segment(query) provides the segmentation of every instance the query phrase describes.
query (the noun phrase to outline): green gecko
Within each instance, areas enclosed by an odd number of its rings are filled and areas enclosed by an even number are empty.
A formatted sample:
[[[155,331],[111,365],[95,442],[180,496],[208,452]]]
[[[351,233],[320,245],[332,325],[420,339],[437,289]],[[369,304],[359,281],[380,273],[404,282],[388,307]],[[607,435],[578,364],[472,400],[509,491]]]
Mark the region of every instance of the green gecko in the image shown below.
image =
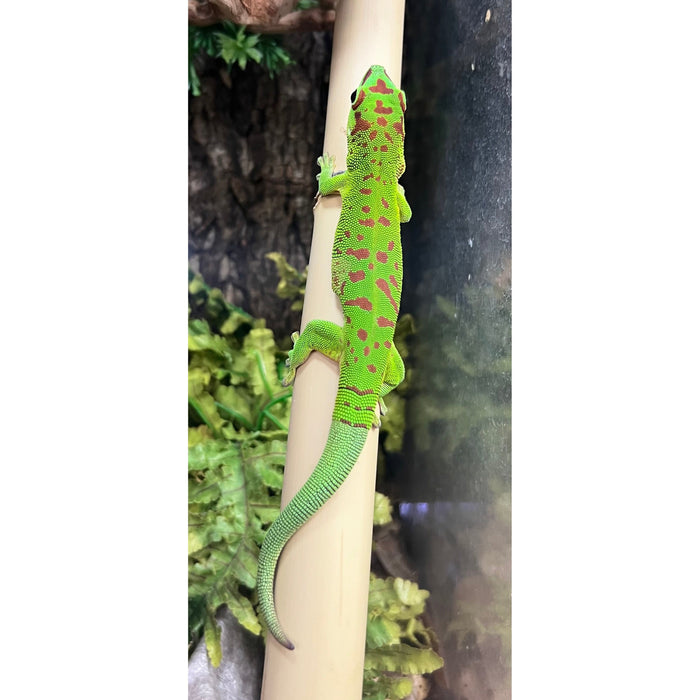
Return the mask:
[[[319,196],[339,192],[342,198],[341,214],[334,238],[332,261],[332,289],[340,299],[345,321],[342,327],[325,320],[310,320],[301,334],[293,333],[294,345],[287,362],[289,369],[283,384],[292,384],[297,369],[315,349],[340,364],[340,376],[329,435],[319,462],[308,479],[268,530],[259,557],[257,585],[260,609],[270,632],[286,648],[295,649],[281,627],[274,607],[274,577],[279,556],[292,535],[326,503],[348,476],[364,446],[370,429],[379,427],[376,406],[385,414],[384,396],[404,380],[404,366],[393,342],[402,286],[402,252],[399,223],[408,222],[412,214],[398,179],[405,170],[404,131],[405,94],[390,79],[382,66],[374,65],[368,70],[356,91],[352,92],[347,128],[347,170],[333,174],[335,159],[326,154],[319,158]]]

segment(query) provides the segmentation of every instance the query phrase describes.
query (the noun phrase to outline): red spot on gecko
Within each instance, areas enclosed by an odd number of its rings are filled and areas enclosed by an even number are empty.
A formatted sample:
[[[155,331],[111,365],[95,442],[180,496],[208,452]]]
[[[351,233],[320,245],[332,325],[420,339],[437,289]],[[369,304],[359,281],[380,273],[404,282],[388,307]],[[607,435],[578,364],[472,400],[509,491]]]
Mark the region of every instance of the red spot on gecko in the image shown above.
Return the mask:
[[[347,324],[351,325],[352,324],[352,320],[350,316],[346,316],[346,320]]]
[[[383,216],[380,216],[378,220],[379,223],[386,227],[390,226],[391,224],[390,220]]]
[[[392,137],[391,136],[389,132],[385,131],[384,134],[386,138],[389,142],[393,143]]]
[[[387,201],[383,196],[381,199],[381,202],[384,208],[388,208],[389,206],[388,202]],[[392,242],[390,245],[391,245],[394,243]],[[390,249],[391,251],[391,248]]]
[[[380,147],[380,151],[385,152],[389,151],[388,150],[388,146],[387,145],[383,145]]]
[[[358,357],[356,356],[354,356],[353,359],[354,362],[357,362],[358,361]]]
[[[367,214],[368,213],[371,211],[371,207],[367,205],[366,205],[362,207],[362,209],[363,213]]]
[[[382,100],[377,100],[374,112],[378,114],[392,114],[392,107],[385,107]],[[381,126],[386,126],[387,122],[383,117],[377,118],[377,123]]]
[[[389,94],[393,94],[393,90],[387,86],[386,82],[382,79],[380,77],[377,81],[376,85],[369,88],[369,91],[376,93],[384,94],[388,95]]]
[[[351,281],[352,282],[357,282],[365,279],[365,274],[364,270],[360,270],[356,272],[349,272],[349,277]]]
[[[376,373],[377,370],[375,365],[371,364],[367,365],[367,370],[372,373]]]
[[[395,311],[398,315],[398,305],[393,297],[387,282],[382,278],[376,280],[376,286],[386,295]]]
[[[370,352],[370,348],[367,346],[365,346],[363,352],[365,357],[369,356]]]
[[[398,261],[395,261],[394,263],[394,267],[398,272],[399,266]]]
[[[365,195],[369,195],[372,193],[372,189],[370,188],[362,188],[359,190],[361,194]]]
[[[391,342],[387,340],[388,341],[384,341],[384,346],[388,349],[392,348],[391,347]]]
[[[359,329],[357,332],[358,337],[363,341],[367,340],[368,335],[367,331],[363,329]]]
[[[369,179],[373,179],[375,177],[371,174],[369,174],[362,177],[363,181],[365,181]]]
[[[394,129],[402,138],[404,137],[403,124],[403,120],[399,120],[401,121],[395,122],[392,125]]]
[[[378,133],[376,129],[374,130],[372,130],[369,135],[369,139],[372,140],[375,138],[376,138],[377,134]]]
[[[404,97],[404,93],[401,91],[399,91],[398,99],[402,110],[404,113],[406,110],[406,106]]]
[[[379,342],[375,341],[374,344],[374,348],[377,349],[379,348]]]
[[[371,219],[359,219],[358,222],[361,225],[368,227],[373,227],[375,226],[375,222],[374,220],[370,218]]]
[[[369,395],[373,393],[373,389],[360,390],[359,388],[351,385],[344,386],[339,386],[339,389],[345,389],[353,392],[360,396]]]
[[[358,297],[358,298],[346,301],[345,304],[348,306],[357,306],[362,309],[367,311],[371,311],[373,307],[371,302],[368,298],[364,297]]]
[[[389,280],[392,285],[393,286],[398,289],[399,286],[397,281],[393,274],[390,274],[389,276]]]
[[[390,240],[388,244],[388,250],[391,251],[394,249],[395,244],[393,240]]]
[[[364,239],[364,235],[362,234],[358,234],[357,236],[357,240],[359,241],[363,241]]]
[[[345,237],[350,238],[351,236],[351,232],[346,230],[344,233]]]
[[[369,269],[372,270],[374,269],[374,267],[373,263],[369,263],[368,266]]]
[[[394,327],[395,323],[386,317],[380,316],[377,319],[377,325],[380,327]]]
[[[382,251],[377,251],[376,256],[377,261],[381,262],[382,263],[386,263],[388,259],[388,257],[386,253]]]
[[[371,74],[372,70],[371,68],[369,69],[368,69],[361,81],[361,83],[364,83],[368,78]]]
[[[365,248],[354,250],[352,248],[348,248],[346,253],[355,257],[359,260],[363,259],[367,259],[369,257],[370,253],[369,249]]]
[[[355,111],[355,120],[356,118],[355,127],[352,129],[351,134],[353,136],[361,131],[369,130],[371,128],[372,124],[368,121],[362,118],[360,111]]]

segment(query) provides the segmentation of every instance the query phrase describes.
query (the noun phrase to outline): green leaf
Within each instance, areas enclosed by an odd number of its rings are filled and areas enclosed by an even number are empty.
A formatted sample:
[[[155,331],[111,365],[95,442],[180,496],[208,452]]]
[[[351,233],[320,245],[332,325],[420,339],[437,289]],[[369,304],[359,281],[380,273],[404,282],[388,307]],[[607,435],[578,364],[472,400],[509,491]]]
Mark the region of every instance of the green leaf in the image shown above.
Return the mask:
[[[367,627],[367,644],[368,648],[373,649],[387,645],[398,644],[400,640],[402,630],[401,625],[394,621],[383,617],[368,620]]]
[[[374,501],[374,508],[373,523],[376,527],[390,523],[392,519],[392,512],[393,508],[389,499],[381,493],[375,492]]]
[[[293,311],[302,309],[308,270],[308,266],[302,274],[286,261],[286,259],[281,253],[275,252],[267,253],[265,257],[273,261],[276,265],[279,282],[276,291],[277,296],[283,299],[288,299],[295,300],[291,307]]]
[[[221,631],[213,615],[207,614],[205,618],[204,629],[204,633],[205,641],[211,664],[216,668],[220,665],[222,654],[220,641]]]
[[[364,668],[381,671],[396,672],[403,674],[419,674],[430,673],[442,667],[444,663],[440,656],[431,649],[419,649],[403,644],[392,646],[366,650]]]

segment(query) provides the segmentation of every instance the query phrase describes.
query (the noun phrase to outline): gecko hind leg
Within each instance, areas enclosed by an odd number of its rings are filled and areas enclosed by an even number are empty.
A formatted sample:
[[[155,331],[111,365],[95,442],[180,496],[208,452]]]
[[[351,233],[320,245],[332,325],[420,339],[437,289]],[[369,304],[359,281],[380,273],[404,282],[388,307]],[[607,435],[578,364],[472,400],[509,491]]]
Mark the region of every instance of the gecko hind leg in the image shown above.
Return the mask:
[[[383,376],[382,384],[380,388],[379,399],[380,415],[386,415],[387,408],[383,398],[397,386],[402,382],[405,376],[405,369],[403,361],[394,344],[392,343],[387,359],[386,367]],[[379,421],[376,427],[380,426],[382,422]]]
[[[295,332],[292,336],[294,344],[285,365],[290,369],[282,382],[285,387],[293,383],[297,368],[307,360],[311,352],[315,350],[325,355],[338,363],[344,348],[344,340],[343,329],[336,324],[329,321],[314,319],[308,323],[301,334]]]

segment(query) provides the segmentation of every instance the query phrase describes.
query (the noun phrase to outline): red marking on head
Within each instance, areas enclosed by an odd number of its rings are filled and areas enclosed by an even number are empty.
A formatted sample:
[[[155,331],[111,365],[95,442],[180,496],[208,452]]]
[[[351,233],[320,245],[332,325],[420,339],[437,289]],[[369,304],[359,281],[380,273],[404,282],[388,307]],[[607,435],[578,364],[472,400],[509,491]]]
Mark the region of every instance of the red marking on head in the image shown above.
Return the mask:
[[[363,119],[359,111],[355,112],[355,120],[356,118],[355,127],[352,129],[351,134],[353,136],[362,131],[369,130],[372,125],[369,121]]]
[[[389,151],[388,150],[388,146],[387,145],[384,145],[380,146],[380,151],[385,152]]]
[[[373,263],[369,263],[368,266],[369,269],[372,270],[374,269],[374,267]]]
[[[390,274],[389,276],[389,280],[392,285],[393,286],[398,289],[399,287],[398,283],[396,279],[393,274]]]
[[[393,141],[391,135],[390,136],[389,132],[385,131],[384,133],[386,138],[389,142],[393,143]]]
[[[387,253],[383,251],[377,251],[376,256],[377,261],[382,263],[386,263],[388,259]]]
[[[391,347],[391,342],[387,340],[388,341],[384,341],[384,346],[388,349],[392,348]]]
[[[348,339],[346,342],[346,346],[350,346],[350,342]]]
[[[372,140],[375,138],[376,138],[377,134],[378,133],[376,129],[374,130],[372,130],[369,135],[369,139]]]
[[[406,110],[406,105],[403,91],[399,91],[398,97],[401,108],[404,113]]]
[[[359,219],[358,222],[361,225],[368,227],[373,227],[375,226],[375,222],[373,219],[369,218],[370,219]]]
[[[366,205],[362,207],[362,212],[366,214],[370,212],[371,211],[371,207],[368,205]]]
[[[372,69],[371,67],[370,69],[368,69],[361,81],[361,84],[363,84],[368,78],[371,75]]]
[[[396,132],[403,138],[404,136],[403,124],[403,120],[399,120],[401,121],[395,122],[392,125]]]
[[[379,78],[375,86],[369,87],[369,91],[382,94],[393,94],[393,90],[387,86],[386,82],[383,79]]]
[[[353,347],[350,348],[350,353],[353,354],[355,353],[355,348]],[[350,341],[348,341],[348,346],[350,343]]]
[[[358,337],[363,341],[367,340],[368,335],[367,331],[363,329],[359,329],[357,332]]]
[[[395,261],[394,263],[394,267],[398,272],[399,266],[398,261]]]
[[[357,362],[358,361],[358,357],[356,356],[354,356],[353,359],[354,362]]]
[[[375,365],[371,364],[367,365],[367,370],[372,373],[376,373],[377,369]]]
[[[357,236],[357,240],[359,241],[363,241],[364,239],[364,235],[362,234],[358,234]]]
[[[394,327],[395,323],[386,317],[380,316],[377,319],[377,323],[379,327]]]
[[[364,356],[367,357],[369,356],[370,352],[370,348],[367,346],[365,346],[363,350]]]
[[[377,152],[378,151],[378,147],[376,146],[374,146],[373,149],[374,152]]]
[[[369,179],[373,179],[375,177],[371,174],[368,174],[362,177],[363,181],[365,181]]]
[[[349,276],[350,280],[354,283],[365,279],[365,274],[364,270],[360,270],[356,272],[349,272]]]
[[[350,300],[345,301],[344,303],[349,306],[357,306],[362,309],[367,311],[371,311],[373,307],[371,302],[368,298],[364,297],[358,297],[358,298]]]
[[[393,240],[390,240],[388,244],[388,250],[391,251],[394,249],[395,244]]]
[[[347,324],[351,325],[352,324],[352,320],[350,316],[346,316],[346,320]]]
[[[354,250],[351,248],[347,248],[346,254],[354,256],[359,260],[363,259],[367,259],[369,257],[370,253],[369,249],[364,248],[362,249]]]
[[[387,121],[384,117],[378,117],[377,119],[377,123],[378,125],[383,127],[387,126],[388,122]]]
[[[350,238],[351,236],[351,232],[347,230],[344,232],[345,237]]]
[[[372,193],[372,189],[370,188],[362,188],[358,191],[362,194],[365,195],[369,195]]]
[[[382,278],[376,280],[376,286],[386,295],[395,311],[398,315],[398,305],[393,297],[390,289],[387,282]]]
[[[381,199],[381,202],[384,208],[388,208],[389,206],[388,202],[387,201],[383,196]],[[391,248],[390,249],[391,251]]]
[[[373,111],[378,114],[391,114],[393,110],[391,107],[385,107],[382,100],[377,100],[376,105]],[[386,126],[386,120],[380,121],[380,117],[376,122],[381,126]]]
[[[375,341],[374,344],[374,348],[377,349],[379,348],[379,342]]]
[[[378,174],[378,176],[376,176],[375,180],[378,182],[382,181],[381,180],[381,178]]]
[[[379,223],[386,227],[390,226],[391,224],[390,220],[383,216],[380,216],[378,220]]]

